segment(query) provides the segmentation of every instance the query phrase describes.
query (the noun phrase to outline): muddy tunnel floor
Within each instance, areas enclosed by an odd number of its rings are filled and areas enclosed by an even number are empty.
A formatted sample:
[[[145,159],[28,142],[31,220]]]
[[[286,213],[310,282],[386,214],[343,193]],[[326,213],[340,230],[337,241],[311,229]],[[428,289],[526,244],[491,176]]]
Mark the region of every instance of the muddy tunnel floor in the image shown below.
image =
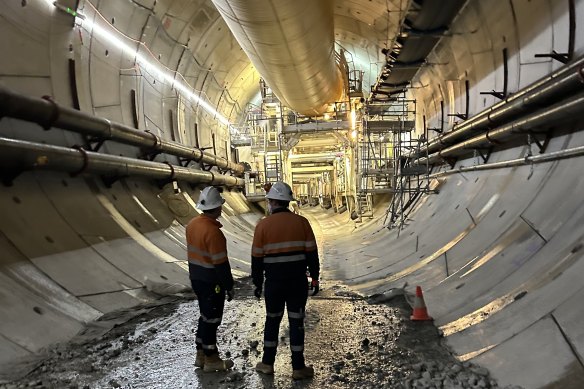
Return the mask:
[[[326,281],[319,296],[310,297],[307,305],[305,354],[307,363],[315,367],[315,376],[312,380],[292,381],[292,375],[286,315],[282,321],[275,376],[266,376],[254,371],[255,364],[261,360],[264,320],[264,301],[253,298],[250,280],[238,282],[236,299],[226,304],[223,322],[219,329],[218,344],[221,355],[234,359],[235,367],[226,373],[205,373],[195,366],[195,324],[198,318],[197,300],[191,297],[166,298],[159,304],[109,314],[72,342],[48,350],[44,358],[36,362],[30,372],[21,379],[0,385],[1,389],[30,387],[43,388],[319,388],[499,388],[486,369],[467,363],[459,363],[442,344],[437,329],[429,322],[413,322],[408,319],[412,311],[402,295],[382,304],[371,304],[345,287]]]

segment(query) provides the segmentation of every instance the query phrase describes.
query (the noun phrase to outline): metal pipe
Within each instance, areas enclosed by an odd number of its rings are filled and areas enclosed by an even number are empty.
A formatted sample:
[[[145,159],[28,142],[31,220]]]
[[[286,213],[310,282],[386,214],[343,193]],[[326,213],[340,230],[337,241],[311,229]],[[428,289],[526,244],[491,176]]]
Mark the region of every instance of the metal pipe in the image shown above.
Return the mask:
[[[474,133],[499,125],[537,109],[548,105],[555,100],[572,95],[584,87],[584,55],[569,65],[563,67],[508,97],[455,127],[451,131],[430,140],[427,147],[423,147],[419,155],[433,153],[468,137]]]
[[[205,183],[210,185],[243,186],[245,180],[235,177],[215,174],[201,170],[172,165],[171,164],[98,153],[79,149],[74,149],[0,137],[0,161],[4,174],[15,173],[28,170],[50,170],[67,172],[73,175],[81,174],[86,172],[94,174],[104,174],[120,178],[132,176],[161,180],[175,180],[196,183]]]
[[[334,160],[338,157],[344,156],[344,153],[313,153],[309,154],[292,154],[287,158],[293,163],[298,163],[302,161],[319,162],[329,162]]]
[[[580,146],[574,148],[562,150],[554,152],[510,160],[487,164],[466,167],[462,167],[432,174],[428,177],[431,179],[437,178],[448,175],[458,173],[506,168],[530,164],[549,162],[558,160],[584,156],[584,146]]]
[[[184,158],[230,170],[237,174],[243,174],[243,166],[229,161],[216,155],[204,152],[197,148],[192,148],[178,143],[165,140],[152,133],[141,131],[134,128],[67,107],[62,106],[50,100],[26,96],[12,92],[0,86],[0,117],[5,116],[37,123],[46,129],[53,127],[59,128],[104,140],[111,140],[143,148],[153,152],[162,152]]]
[[[302,114],[309,116],[319,115],[326,111],[327,103],[339,101],[343,90],[343,78],[336,62],[334,44],[334,2],[330,0],[253,0],[212,0],[215,6],[240,45],[262,77],[283,104]]]
[[[572,98],[568,102],[562,101],[548,108],[536,112],[521,119],[514,121],[503,126],[474,137],[444,149],[427,157],[420,158],[415,162],[418,164],[423,164],[427,163],[432,164],[443,159],[444,157],[461,155],[466,153],[470,150],[478,149],[485,146],[490,146],[503,141],[517,134],[522,134],[531,129],[543,126],[552,122],[556,124],[562,121],[566,121],[579,116],[584,108],[584,93],[581,93]]]

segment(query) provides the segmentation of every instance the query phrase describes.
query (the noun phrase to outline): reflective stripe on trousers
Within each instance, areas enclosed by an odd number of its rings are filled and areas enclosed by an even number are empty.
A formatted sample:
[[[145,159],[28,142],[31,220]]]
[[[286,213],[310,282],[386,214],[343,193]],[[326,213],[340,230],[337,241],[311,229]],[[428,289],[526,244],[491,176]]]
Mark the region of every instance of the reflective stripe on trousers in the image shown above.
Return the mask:
[[[217,329],[221,322],[224,308],[225,293],[222,289],[218,294],[215,289],[216,285],[202,282],[197,280],[190,280],[193,290],[197,296],[200,314],[196,334],[196,342],[200,342],[202,348],[207,356],[211,356],[217,352]]]
[[[272,365],[274,363],[277,349],[279,328],[285,307],[288,312],[289,325],[290,331],[290,348],[292,352],[292,363],[293,369],[300,369],[304,367],[304,358],[303,354],[304,346],[304,316],[307,294],[306,279],[303,277],[293,280],[280,280],[274,281],[266,280],[265,289],[266,319],[264,333],[264,352],[262,360],[264,363]]]

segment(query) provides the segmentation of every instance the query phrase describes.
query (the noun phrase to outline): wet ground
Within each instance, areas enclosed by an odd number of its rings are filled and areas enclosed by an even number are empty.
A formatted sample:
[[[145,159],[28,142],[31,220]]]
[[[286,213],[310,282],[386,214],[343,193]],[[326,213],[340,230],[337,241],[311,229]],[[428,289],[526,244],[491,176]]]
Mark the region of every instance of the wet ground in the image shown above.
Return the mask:
[[[204,373],[194,366],[194,331],[198,316],[197,301],[191,297],[168,298],[159,304],[111,314],[73,342],[50,350],[45,359],[37,362],[34,368],[26,377],[8,384],[0,384],[0,388],[215,388],[467,388],[499,388],[486,369],[466,363],[458,363],[442,345],[436,328],[429,322],[413,322],[409,320],[411,309],[402,295],[382,304],[372,304],[342,286],[324,281],[321,294],[310,298],[307,306],[305,355],[307,362],[315,367],[316,374],[313,380],[292,381],[286,316],[282,321],[275,376],[263,376],[252,369],[261,358],[264,304],[252,296],[251,281],[244,279],[238,283],[236,300],[227,303],[218,343],[222,356],[229,356],[236,362],[233,370],[226,373]],[[130,315],[135,317],[123,323]]]

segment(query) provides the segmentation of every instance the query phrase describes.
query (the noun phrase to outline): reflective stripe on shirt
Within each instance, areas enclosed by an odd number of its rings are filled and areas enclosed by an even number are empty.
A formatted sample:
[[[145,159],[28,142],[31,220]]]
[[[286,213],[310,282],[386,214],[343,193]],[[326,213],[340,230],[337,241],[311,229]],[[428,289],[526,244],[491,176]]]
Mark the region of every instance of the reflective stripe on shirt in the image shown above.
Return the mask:
[[[284,263],[302,261],[306,260],[306,256],[303,254],[297,254],[299,255],[280,256],[266,257],[264,259],[264,264]]]

